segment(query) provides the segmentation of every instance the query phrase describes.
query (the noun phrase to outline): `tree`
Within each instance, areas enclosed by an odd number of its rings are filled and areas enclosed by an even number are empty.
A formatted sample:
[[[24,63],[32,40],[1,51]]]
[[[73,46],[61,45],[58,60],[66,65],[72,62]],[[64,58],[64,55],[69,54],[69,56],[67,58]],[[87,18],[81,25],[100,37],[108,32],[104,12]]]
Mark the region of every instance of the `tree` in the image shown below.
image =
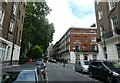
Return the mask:
[[[53,24],[48,22],[48,19],[46,19],[46,16],[50,13],[51,9],[47,6],[46,2],[28,2],[26,6],[25,19],[23,29],[23,34],[21,46],[21,55],[25,55],[26,48],[27,49],[29,48],[30,49],[37,45],[40,46],[44,54],[46,50],[50,42],[51,43],[53,39],[53,34],[55,30],[54,31],[54,26]]]
[[[43,52],[40,46],[37,45],[35,46],[31,49],[28,50],[27,56],[28,58],[39,59],[43,56],[42,55]]]

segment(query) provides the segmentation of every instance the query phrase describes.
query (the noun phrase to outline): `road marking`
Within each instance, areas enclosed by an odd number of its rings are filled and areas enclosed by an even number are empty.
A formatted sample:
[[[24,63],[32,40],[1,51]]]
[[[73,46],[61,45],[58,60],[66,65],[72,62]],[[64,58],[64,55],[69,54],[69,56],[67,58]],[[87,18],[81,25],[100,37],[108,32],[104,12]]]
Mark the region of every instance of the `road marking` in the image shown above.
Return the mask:
[[[46,83],[48,83],[48,74],[46,70]],[[47,69],[47,68],[46,67],[46,69]]]

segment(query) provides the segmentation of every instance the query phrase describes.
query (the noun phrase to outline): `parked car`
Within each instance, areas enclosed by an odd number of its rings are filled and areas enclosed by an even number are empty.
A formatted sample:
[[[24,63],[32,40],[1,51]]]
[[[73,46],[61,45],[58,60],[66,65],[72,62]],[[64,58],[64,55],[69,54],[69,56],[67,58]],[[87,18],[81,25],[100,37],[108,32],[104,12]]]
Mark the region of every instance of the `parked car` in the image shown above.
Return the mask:
[[[46,66],[44,62],[42,61],[36,61],[36,65],[39,67],[39,71],[40,71],[44,79],[46,79],[46,71],[45,70]]]
[[[96,77],[100,79],[105,81],[107,83],[120,83],[120,65],[119,67],[118,63],[111,61],[91,61],[89,65],[89,76],[92,77]]]
[[[88,72],[89,62],[90,61],[84,60],[79,60],[75,62],[75,71],[80,71],[81,73]]]
[[[41,83],[43,80],[41,72],[40,73],[39,68],[36,64],[35,66],[35,63],[27,63],[23,65],[10,67],[2,69],[2,83],[25,83],[23,82],[27,83],[25,82],[30,83],[32,82],[33,83],[35,82],[36,83]]]

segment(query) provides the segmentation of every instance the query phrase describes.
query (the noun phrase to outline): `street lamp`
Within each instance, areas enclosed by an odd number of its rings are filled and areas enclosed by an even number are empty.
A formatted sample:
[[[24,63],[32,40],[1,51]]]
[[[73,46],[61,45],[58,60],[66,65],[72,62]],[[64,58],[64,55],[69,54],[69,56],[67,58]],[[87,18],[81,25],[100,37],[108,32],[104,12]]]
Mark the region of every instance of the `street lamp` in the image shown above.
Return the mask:
[[[107,51],[105,39],[105,30],[103,26],[102,27],[102,31],[103,43],[103,50],[106,61],[108,58]]]

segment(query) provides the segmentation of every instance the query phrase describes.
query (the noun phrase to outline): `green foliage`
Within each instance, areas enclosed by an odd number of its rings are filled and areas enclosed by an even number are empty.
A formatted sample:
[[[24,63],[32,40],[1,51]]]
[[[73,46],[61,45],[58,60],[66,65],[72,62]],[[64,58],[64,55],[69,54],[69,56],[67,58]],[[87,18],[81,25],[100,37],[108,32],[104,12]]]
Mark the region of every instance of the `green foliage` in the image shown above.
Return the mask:
[[[29,49],[27,53],[27,57],[30,58],[37,59],[42,57],[42,50],[40,46],[37,45],[35,46],[31,49]]]
[[[44,54],[46,50],[50,42],[51,43],[53,40],[53,34],[55,30],[54,31],[54,26],[53,24],[48,22],[48,19],[46,19],[46,16],[50,13],[51,9],[47,6],[46,2],[28,2],[26,6],[25,19],[23,29],[23,35],[22,40],[21,55],[24,55],[25,54],[25,50],[29,48],[29,49],[32,48],[37,45],[40,46],[41,46],[41,48],[43,51]],[[32,46],[29,46],[29,42],[30,44]]]

